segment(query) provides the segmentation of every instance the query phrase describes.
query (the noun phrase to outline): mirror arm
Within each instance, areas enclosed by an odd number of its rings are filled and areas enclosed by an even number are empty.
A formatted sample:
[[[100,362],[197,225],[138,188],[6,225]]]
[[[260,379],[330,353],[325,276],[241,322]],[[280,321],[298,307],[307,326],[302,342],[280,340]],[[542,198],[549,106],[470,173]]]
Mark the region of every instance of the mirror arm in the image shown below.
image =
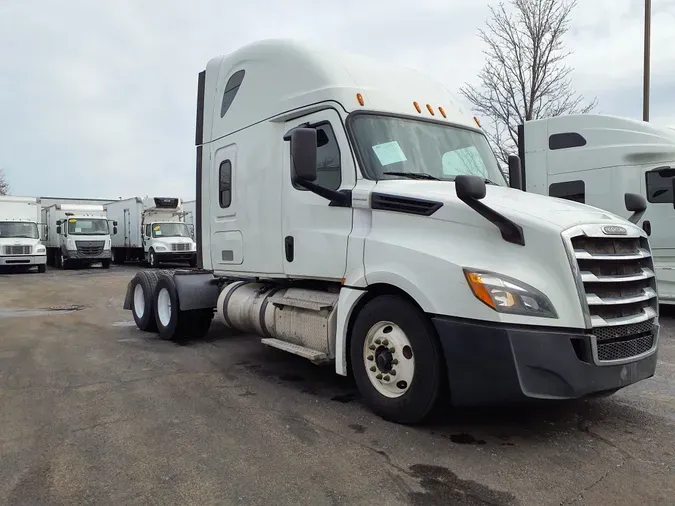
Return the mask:
[[[330,201],[330,206],[337,207],[351,207],[351,191],[347,190],[342,190],[338,191],[329,189],[308,181],[296,180],[295,183],[300,186]]]
[[[637,224],[644,214],[645,214],[646,210],[642,210],[644,211],[638,211],[633,213],[628,219],[631,223],[636,224]]]
[[[524,246],[525,244],[523,229],[517,224],[509,219],[476,199],[468,198],[462,199],[462,201],[476,212],[499,228],[503,239],[508,242],[518,245]]]

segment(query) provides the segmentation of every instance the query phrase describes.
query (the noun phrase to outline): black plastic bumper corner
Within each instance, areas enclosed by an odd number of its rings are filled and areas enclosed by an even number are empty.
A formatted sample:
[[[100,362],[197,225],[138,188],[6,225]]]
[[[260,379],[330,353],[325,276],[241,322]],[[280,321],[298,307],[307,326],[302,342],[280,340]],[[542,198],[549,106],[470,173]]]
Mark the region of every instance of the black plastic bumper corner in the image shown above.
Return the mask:
[[[551,328],[538,329],[497,324],[493,325],[470,321],[431,317],[440,339],[445,357],[453,405],[461,406],[510,403],[538,399],[574,399],[613,390],[619,389],[654,375],[657,359],[657,352],[639,360],[620,365],[596,365],[590,360],[581,360],[578,349],[590,348],[591,335],[563,331]]]

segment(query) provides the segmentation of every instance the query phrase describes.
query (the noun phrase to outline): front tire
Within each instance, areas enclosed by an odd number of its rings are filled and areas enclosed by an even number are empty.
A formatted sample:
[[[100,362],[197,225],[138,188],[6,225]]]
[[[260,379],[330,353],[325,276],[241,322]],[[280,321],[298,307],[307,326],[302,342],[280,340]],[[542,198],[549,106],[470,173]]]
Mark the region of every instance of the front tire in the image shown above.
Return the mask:
[[[152,332],[157,332],[153,303],[155,290],[158,280],[158,273],[150,271],[139,271],[132,280],[132,296],[131,307],[134,320],[137,326],[141,331]]]
[[[214,315],[212,308],[201,309],[186,311],[180,311],[179,306],[178,294],[172,276],[162,276],[157,283],[154,297],[155,319],[160,338],[182,344],[191,339],[202,339],[207,333]]]
[[[350,354],[352,369],[357,386],[367,405],[382,418],[398,423],[411,424],[423,421],[433,409],[445,384],[441,347],[434,328],[427,316],[414,305],[400,297],[392,295],[382,295],[368,302],[359,313],[353,327],[350,345]]]
[[[110,269],[111,264],[111,260],[110,259],[106,259],[101,262],[102,264],[102,268],[105,269]]]
[[[38,273],[45,273],[46,271],[46,266],[45,264],[41,264],[37,266],[38,268]]]
[[[155,251],[152,249],[149,250],[148,258],[148,262],[150,267],[153,268],[158,268],[159,266],[159,262],[156,255]]]

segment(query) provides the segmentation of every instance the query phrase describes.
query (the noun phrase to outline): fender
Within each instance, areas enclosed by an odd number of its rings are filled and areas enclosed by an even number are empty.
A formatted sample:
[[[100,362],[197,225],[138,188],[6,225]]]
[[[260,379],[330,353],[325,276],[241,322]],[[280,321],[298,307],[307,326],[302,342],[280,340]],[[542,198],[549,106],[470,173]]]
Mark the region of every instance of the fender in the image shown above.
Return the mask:
[[[173,280],[178,294],[179,308],[182,311],[211,308],[216,308],[219,291],[219,280],[211,272],[203,271],[175,271],[173,275]]]

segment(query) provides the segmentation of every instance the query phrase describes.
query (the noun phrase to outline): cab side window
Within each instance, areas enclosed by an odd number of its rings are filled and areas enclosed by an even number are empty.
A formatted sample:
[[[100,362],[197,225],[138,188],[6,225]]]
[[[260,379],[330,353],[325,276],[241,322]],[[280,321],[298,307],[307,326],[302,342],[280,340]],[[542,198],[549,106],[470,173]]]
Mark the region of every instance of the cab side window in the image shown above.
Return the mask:
[[[149,224],[148,223],[145,227],[145,233],[146,237],[150,237],[151,235],[151,225]]]
[[[314,126],[317,132],[317,178],[314,184],[333,190],[337,190],[341,184],[341,156],[338,144],[332,127],[330,123],[326,122]],[[294,188],[303,191],[307,191],[294,183]]]
[[[549,196],[575,201],[581,203],[585,203],[585,184],[583,180],[577,180],[573,181],[554,183],[549,186]]]

